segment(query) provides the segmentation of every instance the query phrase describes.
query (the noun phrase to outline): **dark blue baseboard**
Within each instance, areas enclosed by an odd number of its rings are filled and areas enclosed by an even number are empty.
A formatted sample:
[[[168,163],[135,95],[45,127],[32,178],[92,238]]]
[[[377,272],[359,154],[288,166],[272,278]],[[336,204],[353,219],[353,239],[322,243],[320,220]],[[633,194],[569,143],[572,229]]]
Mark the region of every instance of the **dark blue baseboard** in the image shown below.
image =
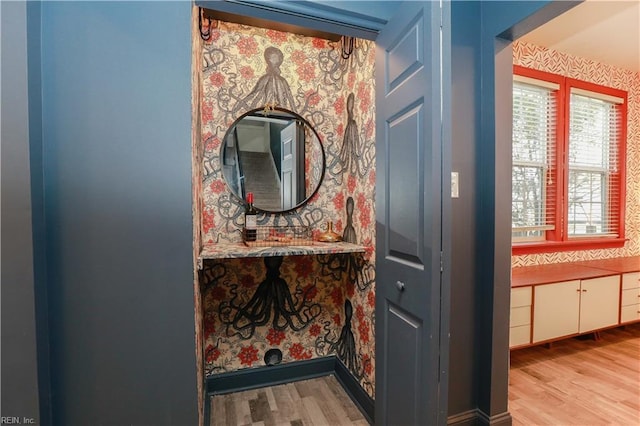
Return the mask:
[[[324,357],[314,359],[262,367],[244,369],[226,373],[222,373],[207,377],[206,384],[206,390],[207,394],[212,395],[223,394],[270,386],[319,377],[335,373],[335,357]]]
[[[209,425],[210,411],[210,402],[211,396],[282,384],[334,374],[336,378],[352,401],[356,404],[367,420],[372,424],[374,419],[374,400],[366,393],[344,365],[336,356],[320,358],[262,367],[217,374],[206,378],[205,419],[205,424]]]
[[[350,398],[360,410],[370,424],[374,424],[374,410],[375,406],[374,401],[360,385],[356,378],[352,375],[340,359],[336,357],[335,360],[335,377],[342,386]]]

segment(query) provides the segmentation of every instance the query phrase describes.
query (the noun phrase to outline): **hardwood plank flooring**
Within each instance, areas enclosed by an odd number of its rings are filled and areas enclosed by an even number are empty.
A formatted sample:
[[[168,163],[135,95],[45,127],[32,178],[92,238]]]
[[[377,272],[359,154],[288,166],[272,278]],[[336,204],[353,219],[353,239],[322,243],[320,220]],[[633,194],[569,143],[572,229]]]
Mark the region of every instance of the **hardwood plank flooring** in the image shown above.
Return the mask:
[[[214,426],[256,426],[260,425],[269,426],[273,425],[310,426],[348,426],[352,425],[361,426],[370,425],[333,375],[318,378],[229,394],[212,396],[211,401],[211,415],[209,425]]]
[[[631,426],[640,425],[640,323],[601,332],[599,340],[576,338],[559,341],[552,344],[550,348],[539,346],[512,351],[509,382],[509,410],[513,419],[513,425],[563,425],[612,425]]]
[[[640,323],[601,332],[599,340],[576,338],[554,342],[550,348],[539,346],[512,351],[509,384],[509,409],[515,426],[525,425],[582,426],[610,425],[631,426],[640,425]],[[369,424],[333,375],[319,378],[212,397],[210,426],[258,425],[325,426],[353,425],[364,426]]]

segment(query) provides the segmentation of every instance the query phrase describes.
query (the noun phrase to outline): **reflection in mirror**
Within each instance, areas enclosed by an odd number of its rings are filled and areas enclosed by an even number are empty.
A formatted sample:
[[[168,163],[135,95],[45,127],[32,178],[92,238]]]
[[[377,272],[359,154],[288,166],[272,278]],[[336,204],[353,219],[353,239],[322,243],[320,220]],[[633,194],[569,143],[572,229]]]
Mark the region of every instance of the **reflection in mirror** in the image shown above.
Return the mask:
[[[221,159],[223,175],[228,186],[235,195],[244,200],[247,193],[251,191],[254,195],[254,207],[269,212],[284,212],[303,205],[318,189],[322,181],[325,167],[325,158],[323,148],[317,133],[307,121],[296,113],[280,108],[253,109],[237,119],[227,132],[224,138],[221,149]]]

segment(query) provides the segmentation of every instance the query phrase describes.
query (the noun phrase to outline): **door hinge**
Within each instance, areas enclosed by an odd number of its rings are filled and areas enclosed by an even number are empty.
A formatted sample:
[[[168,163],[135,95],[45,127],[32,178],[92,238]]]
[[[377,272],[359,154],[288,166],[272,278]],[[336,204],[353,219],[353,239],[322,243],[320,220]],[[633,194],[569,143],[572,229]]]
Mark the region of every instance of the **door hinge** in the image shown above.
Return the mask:
[[[440,272],[442,273],[444,271],[443,260],[443,253],[441,250],[440,255]]]

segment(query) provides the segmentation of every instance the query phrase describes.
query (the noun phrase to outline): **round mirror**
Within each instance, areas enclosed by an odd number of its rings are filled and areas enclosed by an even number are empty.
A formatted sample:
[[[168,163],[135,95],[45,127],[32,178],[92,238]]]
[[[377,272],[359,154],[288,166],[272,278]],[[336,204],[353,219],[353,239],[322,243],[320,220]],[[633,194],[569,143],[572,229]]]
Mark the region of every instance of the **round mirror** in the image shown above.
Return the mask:
[[[299,207],[315,194],[323,179],[325,168],[325,157],[320,138],[309,122],[294,112],[276,107],[252,110],[239,117],[227,131],[221,145],[221,160],[223,175],[228,186],[235,195],[244,200],[249,192],[253,193],[255,207],[266,212],[283,212]]]

